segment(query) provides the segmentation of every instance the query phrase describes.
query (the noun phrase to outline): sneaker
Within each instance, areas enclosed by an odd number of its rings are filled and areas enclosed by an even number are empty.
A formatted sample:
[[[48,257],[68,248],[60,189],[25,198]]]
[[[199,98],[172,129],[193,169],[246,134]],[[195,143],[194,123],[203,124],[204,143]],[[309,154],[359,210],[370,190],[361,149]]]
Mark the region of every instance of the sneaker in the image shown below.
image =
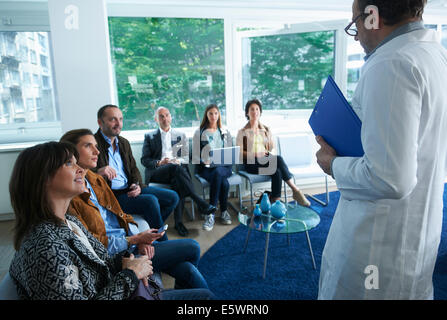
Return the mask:
[[[203,225],[203,229],[207,231],[211,231],[213,229],[214,223],[214,214],[210,214],[205,217],[205,221]]]
[[[229,214],[227,210],[226,210],[221,213],[221,215],[222,223],[228,225],[230,225],[232,223],[230,214]]]

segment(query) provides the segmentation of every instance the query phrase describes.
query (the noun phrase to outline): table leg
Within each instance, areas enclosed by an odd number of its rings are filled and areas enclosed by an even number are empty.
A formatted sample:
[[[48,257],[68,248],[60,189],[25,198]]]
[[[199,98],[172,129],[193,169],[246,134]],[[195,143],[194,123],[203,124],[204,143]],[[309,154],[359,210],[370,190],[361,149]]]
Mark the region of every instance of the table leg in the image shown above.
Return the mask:
[[[243,252],[244,254],[245,252],[247,247],[248,241],[250,235],[251,229],[249,225],[247,234],[244,247]]]
[[[265,279],[266,271],[266,267],[268,254],[269,238],[270,233],[266,233],[266,242],[265,249],[264,264],[263,275],[263,279]]]
[[[312,260],[314,270],[315,268],[316,270],[316,266],[313,253],[310,240],[309,235],[307,230],[305,231],[306,235],[308,244]]]

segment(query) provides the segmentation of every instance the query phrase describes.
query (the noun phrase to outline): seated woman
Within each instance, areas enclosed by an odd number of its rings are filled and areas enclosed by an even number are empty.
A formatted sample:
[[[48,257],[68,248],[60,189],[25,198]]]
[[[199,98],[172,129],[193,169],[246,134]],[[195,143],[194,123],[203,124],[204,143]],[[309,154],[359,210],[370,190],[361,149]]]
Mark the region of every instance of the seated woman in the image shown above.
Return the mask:
[[[273,155],[274,143],[271,132],[267,126],[261,124],[260,119],[262,112],[262,106],[260,100],[254,99],[247,102],[245,106],[245,116],[249,120],[245,127],[239,130],[236,140],[241,149],[241,153],[246,172],[254,174],[270,175],[272,179],[271,186],[272,189],[270,199],[272,203],[281,198],[281,186],[283,179],[293,191],[293,199],[303,206],[310,206],[310,203],[303,194],[293,182],[293,177],[281,155]]]
[[[131,215],[124,213],[105,179],[89,170],[96,167],[99,152],[94,135],[89,129],[70,130],[62,136],[61,141],[73,143],[79,154],[79,164],[86,172],[82,193],[78,196],[74,197],[70,204],[69,212],[75,215],[93,235],[107,247],[110,255],[131,249],[140,254],[147,255],[152,259],[154,270],[164,272],[176,279],[175,288],[208,288],[207,283],[197,268],[200,257],[200,246],[195,240],[189,239],[159,241],[153,242],[164,234],[154,233],[158,229],[151,229],[143,232],[139,232]]]
[[[202,157],[202,151],[207,145],[209,150],[232,146],[232,138],[229,131],[223,128],[221,122],[221,117],[219,109],[216,104],[209,104],[206,109],[200,127],[196,131],[193,138],[193,155],[195,163],[199,163],[197,173],[210,183],[210,205],[217,207],[218,199],[220,203],[220,211],[223,224],[231,224],[231,217],[227,210],[227,204],[229,188],[229,184],[227,178],[232,175],[232,170],[231,165],[225,166],[210,167],[208,159]],[[205,221],[202,228],[207,231],[212,231],[214,224],[214,214],[210,214],[205,217]],[[196,148],[198,144],[201,148]],[[203,152],[209,154],[209,152]]]
[[[15,215],[14,245],[16,252],[9,271],[17,287],[18,294],[21,299],[128,299],[137,288],[140,280],[146,279],[152,272],[151,262],[147,256],[126,258],[121,255],[109,256],[103,245],[85,229],[78,219],[66,214],[71,199],[83,192],[84,187],[83,182],[84,170],[76,164],[77,151],[71,144],[50,142],[26,149],[18,156],[12,173],[9,186],[11,202]]]

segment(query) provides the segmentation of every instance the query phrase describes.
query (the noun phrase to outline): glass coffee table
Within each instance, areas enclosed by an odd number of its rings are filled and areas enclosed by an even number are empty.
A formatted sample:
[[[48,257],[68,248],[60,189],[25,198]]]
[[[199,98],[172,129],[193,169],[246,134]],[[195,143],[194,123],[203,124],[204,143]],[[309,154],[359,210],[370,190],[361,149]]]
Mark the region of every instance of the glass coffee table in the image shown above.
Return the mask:
[[[290,246],[290,241],[289,234],[304,232],[306,233],[307,240],[314,270],[316,268],[315,261],[309,236],[308,231],[316,227],[320,222],[320,217],[314,210],[299,205],[293,206],[288,205],[288,209],[284,218],[279,220],[273,217],[269,214],[263,214],[257,217],[253,217],[253,214],[247,215],[239,213],[238,218],[240,223],[248,227],[248,230],[243,252],[245,253],[247,246],[251,230],[263,231],[266,235],[263,274],[263,279],[265,279],[268,254],[269,240],[270,233],[286,234],[288,238],[288,243]]]

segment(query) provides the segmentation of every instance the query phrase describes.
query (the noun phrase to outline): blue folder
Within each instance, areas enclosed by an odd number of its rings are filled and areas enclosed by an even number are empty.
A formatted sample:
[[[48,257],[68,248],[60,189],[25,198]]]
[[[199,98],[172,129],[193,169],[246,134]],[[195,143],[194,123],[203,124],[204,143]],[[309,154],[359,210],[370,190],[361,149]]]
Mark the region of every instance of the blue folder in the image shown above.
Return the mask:
[[[315,135],[319,135],[323,137],[327,143],[334,148],[338,156],[362,157],[364,153],[361,141],[361,127],[362,123],[331,76],[329,76],[320,96],[310,117],[309,123]]]

